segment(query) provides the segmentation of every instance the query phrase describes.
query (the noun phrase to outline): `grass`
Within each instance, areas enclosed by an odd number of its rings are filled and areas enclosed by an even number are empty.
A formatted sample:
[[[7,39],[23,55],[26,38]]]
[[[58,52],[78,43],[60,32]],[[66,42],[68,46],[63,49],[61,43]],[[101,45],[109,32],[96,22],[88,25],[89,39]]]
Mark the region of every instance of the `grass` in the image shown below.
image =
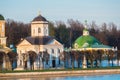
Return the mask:
[[[112,67],[107,67],[93,68],[88,68],[84,69],[82,68],[78,68],[70,69],[72,68],[64,69],[51,69],[37,70],[25,70],[11,71],[0,71],[0,73],[16,73],[29,72],[50,72],[54,71],[52,72],[57,71],[72,71],[85,70],[100,70],[113,69],[120,69],[120,66],[116,66]]]

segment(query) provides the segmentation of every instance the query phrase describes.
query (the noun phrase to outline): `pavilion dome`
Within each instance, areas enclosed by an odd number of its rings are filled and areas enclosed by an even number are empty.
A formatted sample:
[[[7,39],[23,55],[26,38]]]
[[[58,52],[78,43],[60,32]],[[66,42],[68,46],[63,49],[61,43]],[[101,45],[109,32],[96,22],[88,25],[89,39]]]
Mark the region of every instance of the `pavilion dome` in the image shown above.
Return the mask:
[[[44,16],[39,15],[32,20],[34,21],[47,21],[46,18],[42,17]]]
[[[4,18],[0,13],[0,20],[4,20]]]
[[[89,36],[89,31],[85,29],[84,31],[83,29],[83,35],[77,38],[74,43],[73,46],[73,47],[77,49],[78,48],[91,48],[93,44],[94,45],[101,45],[101,43],[94,37],[90,35]]]

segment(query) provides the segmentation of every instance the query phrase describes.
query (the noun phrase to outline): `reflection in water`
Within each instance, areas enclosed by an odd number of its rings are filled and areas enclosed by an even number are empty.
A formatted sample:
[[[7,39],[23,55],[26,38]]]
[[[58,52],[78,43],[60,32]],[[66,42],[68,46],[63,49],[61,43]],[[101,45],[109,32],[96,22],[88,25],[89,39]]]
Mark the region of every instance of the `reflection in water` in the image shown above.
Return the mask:
[[[0,80],[120,80],[120,74],[114,74],[112,75],[103,75],[89,76],[77,76],[63,77],[44,77],[46,78],[41,77],[29,78],[0,78]]]

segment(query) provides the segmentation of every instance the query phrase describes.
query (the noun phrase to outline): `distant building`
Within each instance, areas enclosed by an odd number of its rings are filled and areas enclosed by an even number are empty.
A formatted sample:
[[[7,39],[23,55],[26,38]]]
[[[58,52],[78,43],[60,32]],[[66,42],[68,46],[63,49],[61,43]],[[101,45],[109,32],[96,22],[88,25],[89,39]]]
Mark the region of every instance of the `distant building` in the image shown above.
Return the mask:
[[[64,49],[62,44],[55,39],[53,37],[49,36],[49,29],[48,22],[43,16],[39,15],[33,19],[31,23],[31,36],[27,37],[20,42],[17,46],[18,59],[17,66],[20,67],[18,66],[23,66],[23,59],[21,57],[23,53],[27,53],[29,51],[34,51],[38,54],[37,55],[41,52],[41,53],[45,51],[47,51],[48,52],[50,56],[49,61],[48,65],[49,64],[48,68],[49,67],[55,67],[59,66],[59,58],[60,54],[63,50]],[[36,59],[34,67],[35,67],[36,70],[38,66],[39,67],[41,67],[37,64],[42,64],[37,62],[40,60]],[[29,66],[29,61],[26,63],[28,63],[27,65]]]
[[[5,69],[6,70],[7,68],[7,70],[11,69],[12,66],[10,64],[9,58],[6,54],[10,51],[12,50],[6,46],[6,41],[7,37],[5,35],[5,21],[4,17],[0,14],[0,52],[4,52],[5,53],[3,57],[2,56],[3,60],[0,61],[3,61],[2,67],[3,71]]]
[[[105,51],[108,50],[112,50],[112,47],[107,45],[104,45],[93,36],[91,36],[87,28],[87,24],[86,23],[85,28],[83,31],[83,35],[82,35],[76,39],[73,45],[73,49],[71,50],[76,51],[85,51],[90,50],[88,51],[96,50],[94,51],[101,50]],[[84,55],[82,62],[82,66],[83,68],[87,68],[86,55]]]
[[[81,50],[85,50],[83,49],[90,50],[104,50],[111,49],[113,48],[107,45],[104,45],[93,36],[91,36],[87,28],[86,27],[83,31],[83,35],[77,38],[75,41],[73,46],[74,48],[74,49],[78,50],[76,49]]]
[[[5,47],[6,46],[6,42],[5,29],[5,21],[3,16],[1,14],[0,16],[0,45],[1,47]]]

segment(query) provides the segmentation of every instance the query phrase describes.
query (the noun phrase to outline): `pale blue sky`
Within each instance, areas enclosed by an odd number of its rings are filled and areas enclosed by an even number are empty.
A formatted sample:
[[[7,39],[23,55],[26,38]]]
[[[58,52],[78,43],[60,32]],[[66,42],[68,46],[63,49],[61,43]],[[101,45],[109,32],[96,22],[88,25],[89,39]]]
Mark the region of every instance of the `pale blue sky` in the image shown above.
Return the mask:
[[[100,24],[104,22],[109,23],[109,22],[113,22],[119,26],[120,26],[120,0],[0,0],[0,14],[2,14],[6,19],[8,18],[13,19],[17,21],[21,21],[25,23],[26,23],[30,22],[33,18],[37,16],[39,11],[41,11],[41,13],[47,20],[55,22],[56,21],[60,21],[58,20],[65,21],[66,23],[67,19],[71,19],[78,20],[82,22],[87,19],[90,24],[92,21],[96,21],[96,23]]]

